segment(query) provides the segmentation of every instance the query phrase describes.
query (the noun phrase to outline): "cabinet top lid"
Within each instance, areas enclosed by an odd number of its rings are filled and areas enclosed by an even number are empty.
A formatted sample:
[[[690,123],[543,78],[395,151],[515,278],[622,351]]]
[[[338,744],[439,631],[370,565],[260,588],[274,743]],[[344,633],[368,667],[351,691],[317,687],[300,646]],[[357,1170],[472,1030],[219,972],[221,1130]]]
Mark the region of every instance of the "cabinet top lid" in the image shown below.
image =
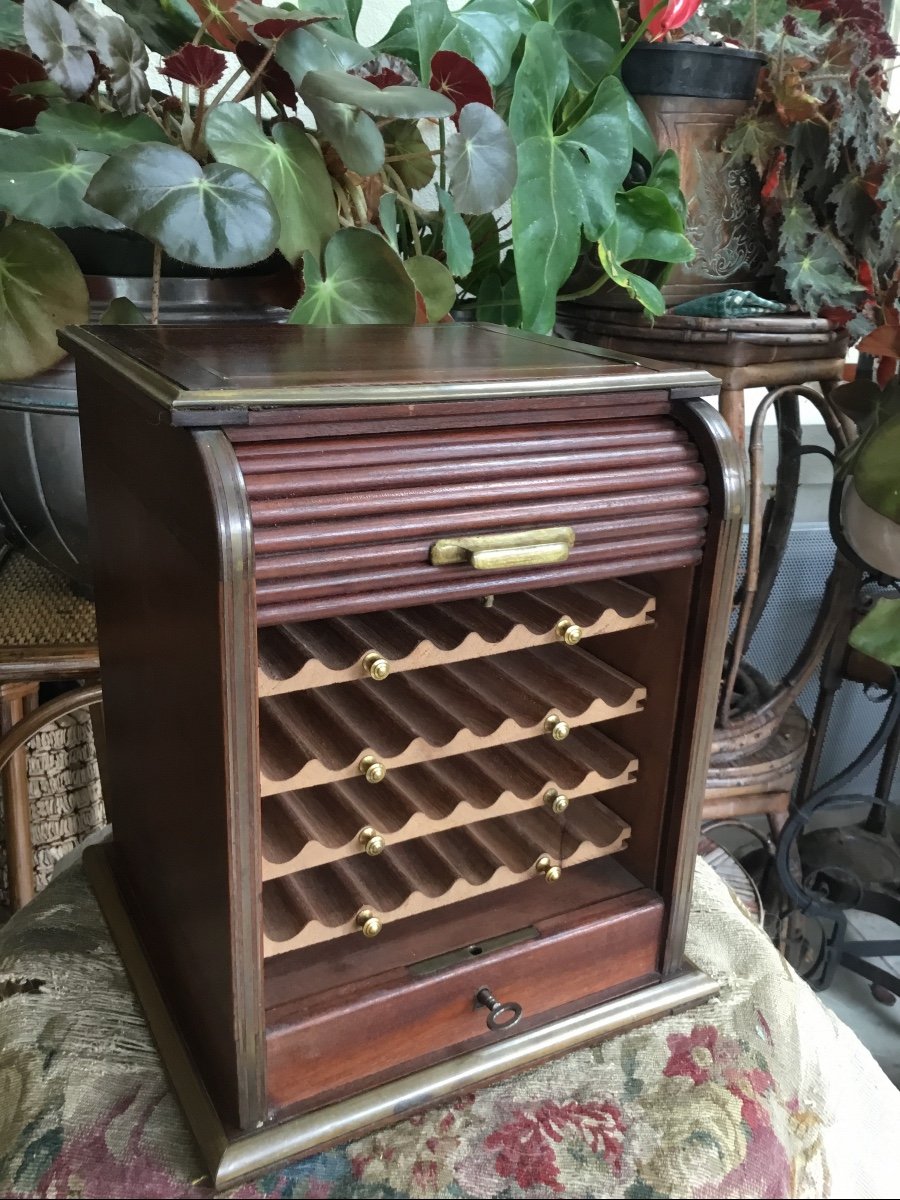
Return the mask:
[[[343,326],[321,327],[224,323],[212,325],[191,325],[69,327],[60,334],[60,343],[80,358],[95,357],[132,379],[161,405],[173,409],[198,409],[421,402],[433,400],[694,387],[706,393],[719,386],[705,371],[645,363],[608,350],[488,324],[460,323],[432,326]]]

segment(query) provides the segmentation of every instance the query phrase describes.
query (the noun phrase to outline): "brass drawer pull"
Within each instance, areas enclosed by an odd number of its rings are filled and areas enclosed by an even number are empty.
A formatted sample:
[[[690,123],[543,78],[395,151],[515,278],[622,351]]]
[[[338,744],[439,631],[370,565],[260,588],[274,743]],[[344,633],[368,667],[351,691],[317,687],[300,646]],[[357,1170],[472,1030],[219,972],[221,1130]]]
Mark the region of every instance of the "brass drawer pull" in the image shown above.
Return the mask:
[[[362,829],[358,835],[358,840],[361,846],[364,848],[367,855],[374,856],[380,855],[384,849],[386,844],[385,838],[371,826],[367,826]]]
[[[570,732],[570,727],[566,721],[556,713],[550,713],[545,720],[544,725],[545,732],[549,733],[554,740],[559,741],[565,740],[568,736]]]
[[[555,527],[529,531],[445,538],[433,543],[430,553],[430,563],[435,566],[466,563],[476,569],[495,570],[559,563],[566,561],[576,538],[572,527]]]
[[[553,813],[559,815],[566,811],[569,805],[569,801],[568,797],[557,789],[550,787],[544,794],[543,798],[545,802],[551,809]]]
[[[501,1003],[487,987],[483,987],[476,993],[475,1000],[476,1005],[489,1009],[487,1020],[487,1027],[492,1031],[501,1031],[510,1028],[518,1023],[522,1014],[522,1007],[515,1002]]]
[[[390,663],[376,651],[373,650],[366,653],[361,661],[361,665],[364,671],[375,681],[381,681],[388,677],[390,673]]]
[[[359,774],[363,774],[368,782],[374,784],[380,783],[385,778],[386,770],[382,763],[377,760],[374,755],[369,755],[363,756],[358,765]]]
[[[553,864],[551,857],[547,854],[542,854],[535,863],[535,870],[538,874],[542,874],[548,883],[553,883],[558,882],[561,877],[561,867]]]
[[[556,634],[567,646],[574,646],[579,643],[583,635],[582,627],[577,624],[568,616],[562,616],[556,624],[555,629]]]
[[[363,907],[357,912],[355,920],[357,926],[367,940],[376,937],[381,931],[383,927],[382,922],[371,908],[367,907]]]

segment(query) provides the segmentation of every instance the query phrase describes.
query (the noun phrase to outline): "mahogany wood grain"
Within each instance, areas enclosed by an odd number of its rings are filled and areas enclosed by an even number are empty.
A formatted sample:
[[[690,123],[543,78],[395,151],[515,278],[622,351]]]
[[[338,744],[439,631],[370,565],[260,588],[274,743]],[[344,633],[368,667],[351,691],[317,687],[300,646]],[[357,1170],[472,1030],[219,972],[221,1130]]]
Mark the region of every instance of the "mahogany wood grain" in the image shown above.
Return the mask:
[[[122,883],[166,994],[227,1121],[239,1127],[253,1126],[264,1114],[259,888],[258,792],[258,771],[253,724],[256,666],[252,643],[253,595],[245,564],[252,553],[248,525],[225,497],[218,497],[194,434],[156,421],[120,391],[114,392],[82,361],[78,366],[86,484],[95,565],[94,574],[107,732],[106,785],[113,799],[114,841]]]
[[[663,911],[661,902],[651,893],[643,890],[574,914],[548,919],[537,926],[538,936],[430,976],[414,978],[406,967],[311,998],[304,1009],[293,1012],[291,1024],[269,1026],[267,1049],[270,1102],[276,1109],[377,1075],[382,1078],[403,1074],[409,1063],[432,1051],[455,1053],[541,1024],[542,1014],[656,970]],[[474,1003],[475,992],[486,985],[502,1002],[514,1001],[523,1007],[523,1021],[507,1034],[485,1031],[486,1011]]]

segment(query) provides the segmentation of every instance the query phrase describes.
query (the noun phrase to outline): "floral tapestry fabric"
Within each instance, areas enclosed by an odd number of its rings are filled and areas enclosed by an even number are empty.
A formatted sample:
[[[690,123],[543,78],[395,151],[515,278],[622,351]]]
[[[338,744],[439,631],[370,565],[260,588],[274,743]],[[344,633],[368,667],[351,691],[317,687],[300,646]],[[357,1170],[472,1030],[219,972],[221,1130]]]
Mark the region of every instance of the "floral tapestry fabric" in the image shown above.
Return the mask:
[[[720,994],[704,1006],[672,1016],[458,1099],[339,1148],[310,1157],[227,1194],[239,1197],[624,1197],[640,1200],[674,1197],[896,1197],[900,1170],[900,1096],[851,1032],[826,1011],[741,911],[715,876],[701,862],[697,870],[689,945],[691,960],[722,983]],[[207,1197],[212,1192],[80,865],[59,876],[40,897],[0,932],[0,1195],[12,1197]]]

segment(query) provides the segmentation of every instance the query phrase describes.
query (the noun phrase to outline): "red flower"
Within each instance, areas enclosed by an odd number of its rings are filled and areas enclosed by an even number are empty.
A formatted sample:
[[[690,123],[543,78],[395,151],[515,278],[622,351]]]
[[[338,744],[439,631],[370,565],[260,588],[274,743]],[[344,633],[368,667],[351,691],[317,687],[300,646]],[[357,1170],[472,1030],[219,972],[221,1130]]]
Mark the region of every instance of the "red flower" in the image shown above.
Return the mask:
[[[262,88],[286,107],[296,108],[298,99],[296,88],[289,73],[271,57],[261,76]],[[239,41],[235,48],[236,55],[241,64],[250,75],[256,70],[269,50],[257,42]]]
[[[452,118],[457,125],[461,109],[470,103],[477,102],[493,108],[493,94],[488,80],[474,63],[453,51],[437,51],[431,61],[431,74],[429,89],[446,94],[457,106]]]
[[[218,83],[224,72],[227,61],[224,54],[210,47],[199,45],[186,44],[176,52],[166,57],[160,73],[176,81],[203,89],[208,88]]]
[[[765,201],[770,200],[780,183],[786,161],[786,150],[782,147],[777,150],[768,170],[761,189],[761,198]]]
[[[647,28],[652,40],[659,40],[667,33],[683,26],[697,11],[700,5],[700,0],[668,0],[667,5],[657,13],[650,22]],[[639,8],[641,17],[644,21],[657,5],[658,0],[639,0]]]

